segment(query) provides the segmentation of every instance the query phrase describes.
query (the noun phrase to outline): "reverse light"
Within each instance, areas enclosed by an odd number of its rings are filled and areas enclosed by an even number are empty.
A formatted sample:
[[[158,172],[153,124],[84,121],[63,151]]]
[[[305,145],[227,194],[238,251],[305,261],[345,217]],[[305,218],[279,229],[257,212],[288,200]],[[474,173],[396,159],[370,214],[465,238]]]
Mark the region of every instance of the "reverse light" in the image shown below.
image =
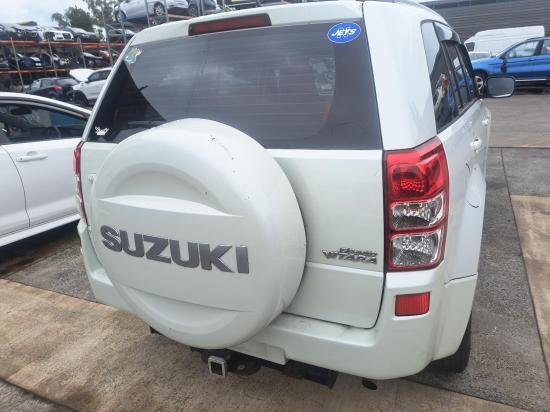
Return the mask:
[[[75,149],[73,153],[73,168],[75,180],[75,190],[79,212],[83,221],[87,224],[87,217],[84,205],[83,197],[82,192],[81,167],[81,149],[85,141],[80,141]]]
[[[253,15],[209,21],[191,24],[189,27],[189,36],[226,31],[271,26],[271,22],[269,16],[266,14],[256,14],[258,15]]]
[[[444,148],[437,137],[413,149],[385,152],[385,186],[386,217],[386,266],[388,271],[416,270],[429,268],[437,266],[443,260],[448,210],[449,186],[448,168]]]
[[[400,295],[396,296],[395,301],[395,316],[415,316],[424,314],[429,311],[430,303],[430,295],[429,291],[424,293],[412,294]]]

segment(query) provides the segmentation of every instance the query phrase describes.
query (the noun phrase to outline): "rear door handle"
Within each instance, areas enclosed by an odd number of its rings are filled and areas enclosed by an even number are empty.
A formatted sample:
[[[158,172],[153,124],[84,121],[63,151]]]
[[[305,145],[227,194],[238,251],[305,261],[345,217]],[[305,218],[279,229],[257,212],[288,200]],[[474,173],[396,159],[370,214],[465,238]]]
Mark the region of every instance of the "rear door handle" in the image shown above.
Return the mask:
[[[30,152],[26,155],[20,156],[16,158],[17,163],[18,162],[27,162],[41,160],[48,158],[47,154],[43,153]]]
[[[471,149],[477,152],[482,148],[483,144],[482,140],[476,137],[476,138],[473,139],[470,144]]]

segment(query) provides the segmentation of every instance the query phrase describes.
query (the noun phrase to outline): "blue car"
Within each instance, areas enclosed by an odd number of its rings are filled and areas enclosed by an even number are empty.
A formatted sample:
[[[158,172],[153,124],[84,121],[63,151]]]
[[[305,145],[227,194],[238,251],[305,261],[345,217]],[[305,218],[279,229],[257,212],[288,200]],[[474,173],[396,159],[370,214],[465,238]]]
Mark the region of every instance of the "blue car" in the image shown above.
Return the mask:
[[[530,87],[543,89],[550,86],[550,37],[542,37],[538,38],[533,38],[516,44],[506,49],[494,57],[476,60],[472,62],[476,83],[480,91],[483,90],[486,80],[489,75],[497,75],[506,74],[515,78],[517,87]]]

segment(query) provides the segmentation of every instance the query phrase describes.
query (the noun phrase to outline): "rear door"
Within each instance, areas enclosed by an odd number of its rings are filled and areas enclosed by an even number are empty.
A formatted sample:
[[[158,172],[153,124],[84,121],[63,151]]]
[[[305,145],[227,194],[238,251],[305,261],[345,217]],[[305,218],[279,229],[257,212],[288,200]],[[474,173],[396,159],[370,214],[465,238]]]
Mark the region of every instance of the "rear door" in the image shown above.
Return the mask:
[[[513,76],[516,80],[523,81],[527,80],[533,77],[534,61],[534,57],[540,42],[537,40],[533,41],[527,41],[516,46],[511,49],[504,55],[503,72]]]
[[[88,100],[95,100],[98,96],[104,82],[102,81],[103,77],[103,72],[99,71],[94,73],[89,77],[85,87],[86,89],[86,93]]]
[[[545,79],[546,81],[550,81],[550,38],[542,41],[539,52],[533,57],[533,77],[537,79]]]
[[[448,27],[439,23],[428,22],[421,25],[432,86],[435,117],[438,135],[444,146],[449,167],[450,193],[449,218],[446,249],[454,252],[446,254],[445,258],[452,269],[448,276],[456,277],[469,276],[477,273],[478,256],[470,255],[479,253],[485,194],[485,161],[487,150],[487,134],[482,126],[483,118],[488,115],[475,90],[471,67],[465,48],[460,44],[458,36]]]
[[[30,226],[38,225],[77,213],[74,197],[74,187],[72,173],[72,153],[81,137],[86,121],[85,116],[72,112],[36,103],[20,102],[0,102],[0,112],[6,136],[4,147],[16,167],[24,186],[27,213],[30,220]]]
[[[306,265],[300,288],[286,312],[364,328],[373,327],[378,314],[384,282],[384,228],[382,162],[382,146],[370,58],[366,36],[356,36],[354,40],[343,43],[332,42],[327,34],[338,22],[307,24],[239,30],[178,38],[150,43],[133,42],[111,79],[108,88],[90,125],[86,143],[83,147],[82,175],[87,176],[98,174],[106,157],[118,144],[142,131],[165,123],[188,118],[208,119],[228,125],[244,133],[264,147],[279,164],[293,187],[305,224],[307,243]],[[93,184],[83,178],[85,206],[90,208]],[[150,175],[147,193],[166,197]],[[365,33],[359,5],[353,31]],[[90,212],[91,226],[95,224],[94,213]],[[159,236],[165,235],[159,226]]]

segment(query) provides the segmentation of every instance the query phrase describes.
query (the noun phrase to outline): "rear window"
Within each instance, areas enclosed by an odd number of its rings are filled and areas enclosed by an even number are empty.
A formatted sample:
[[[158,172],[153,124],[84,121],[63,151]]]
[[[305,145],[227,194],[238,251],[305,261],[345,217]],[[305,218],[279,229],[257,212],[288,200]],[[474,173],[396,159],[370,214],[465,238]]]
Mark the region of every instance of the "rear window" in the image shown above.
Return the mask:
[[[328,40],[327,32],[336,23],[325,23],[299,26],[274,27],[233,31],[173,39],[129,48],[123,62],[119,67],[99,108],[88,137],[88,141],[105,142],[119,142],[140,131],[172,121],[187,118],[201,118],[217,121],[239,129],[267,148],[328,149],[380,149],[381,143],[377,109],[367,43],[365,35],[347,43],[336,44]]]
[[[72,79],[66,78],[68,79],[58,79],[56,82],[56,84],[64,86],[70,86],[75,85],[78,83],[73,79]]]

